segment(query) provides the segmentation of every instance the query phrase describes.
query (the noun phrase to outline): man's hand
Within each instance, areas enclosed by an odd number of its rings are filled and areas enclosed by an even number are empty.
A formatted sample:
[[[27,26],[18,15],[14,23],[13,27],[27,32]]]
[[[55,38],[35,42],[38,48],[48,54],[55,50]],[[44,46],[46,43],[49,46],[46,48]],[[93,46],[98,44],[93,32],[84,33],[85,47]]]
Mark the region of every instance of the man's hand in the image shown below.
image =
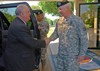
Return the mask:
[[[87,56],[79,56],[78,59],[80,64],[86,63],[92,60],[91,59],[91,58]]]

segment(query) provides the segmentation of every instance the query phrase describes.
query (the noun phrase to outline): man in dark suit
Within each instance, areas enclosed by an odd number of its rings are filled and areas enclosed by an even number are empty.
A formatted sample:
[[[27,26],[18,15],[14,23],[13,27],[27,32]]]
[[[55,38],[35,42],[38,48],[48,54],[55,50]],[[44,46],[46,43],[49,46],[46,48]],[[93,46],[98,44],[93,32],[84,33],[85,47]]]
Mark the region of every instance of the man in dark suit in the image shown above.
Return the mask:
[[[28,22],[30,19],[30,13],[29,9],[26,5],[22,4],[21,4],[17,6],[16,13],[17,16],[11,24],[8,30],[8,39],[7,46],[5,50],[5,54],[4,54],[6,66],[7,70],[12,71],[33,71],[34,67],[34,61],[35,57],[34,56],[34,48],[39,48],[46,47],[46,44],[50,43],[48,41],[48,39],[42,40],[38,40],[32,37],[32,36],[29,29],[28,29],[26,25],[27,25],[26,22]]]

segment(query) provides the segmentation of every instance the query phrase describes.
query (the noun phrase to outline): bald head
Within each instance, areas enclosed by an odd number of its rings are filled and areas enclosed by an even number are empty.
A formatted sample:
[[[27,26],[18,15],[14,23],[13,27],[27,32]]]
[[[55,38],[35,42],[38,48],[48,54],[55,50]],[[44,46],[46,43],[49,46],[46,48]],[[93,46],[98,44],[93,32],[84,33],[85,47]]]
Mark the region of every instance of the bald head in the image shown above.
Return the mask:
[[[30,11],[28,6],[24,4],[21,4],[17,6],[16,11],[15,10],[16,16],[17,16],[24,20],[26,22],[30,20]]]

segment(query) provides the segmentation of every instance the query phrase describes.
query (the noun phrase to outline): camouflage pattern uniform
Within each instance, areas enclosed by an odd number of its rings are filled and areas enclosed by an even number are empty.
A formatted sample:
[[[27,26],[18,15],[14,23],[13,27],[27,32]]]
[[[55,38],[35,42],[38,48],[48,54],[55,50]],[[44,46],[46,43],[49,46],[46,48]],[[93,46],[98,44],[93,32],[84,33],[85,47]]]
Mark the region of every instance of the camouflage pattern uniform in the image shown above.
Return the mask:
[[[56,27],[53,33],[50,38],[53,40],[57,39],[59,36],[59,45],[58,49],[57,62],[57,67],[56,67],[57,69],[55,70],[60,71],[79,71],[79,67],[78,56],[84,56],[87,50],[88,46],[87,32],[83,22],[80,18],[72,14],[69,18],[65,19],[66,18],[62,17],[57,21]]]
[[[40,22],[38,22],[38,26],[42,27],[41,32],[40,30],[41,39],[45,38],[46,36],[47,38],[47,34],[49,30],[49,23],[44,19]],[[41,48],[41,60],[44,64],[46,61],[46,54],[47,50],[46,49],[48,48]]]

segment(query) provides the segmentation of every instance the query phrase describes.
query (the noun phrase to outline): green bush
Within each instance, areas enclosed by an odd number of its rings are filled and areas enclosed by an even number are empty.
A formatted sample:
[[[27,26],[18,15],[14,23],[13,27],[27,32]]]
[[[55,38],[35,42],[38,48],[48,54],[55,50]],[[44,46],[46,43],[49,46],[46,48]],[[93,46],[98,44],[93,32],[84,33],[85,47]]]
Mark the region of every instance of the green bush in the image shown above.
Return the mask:
[[[92,18],[87,19],[84,21],[87,28],[94,28],[94,17],[90,17]]]

